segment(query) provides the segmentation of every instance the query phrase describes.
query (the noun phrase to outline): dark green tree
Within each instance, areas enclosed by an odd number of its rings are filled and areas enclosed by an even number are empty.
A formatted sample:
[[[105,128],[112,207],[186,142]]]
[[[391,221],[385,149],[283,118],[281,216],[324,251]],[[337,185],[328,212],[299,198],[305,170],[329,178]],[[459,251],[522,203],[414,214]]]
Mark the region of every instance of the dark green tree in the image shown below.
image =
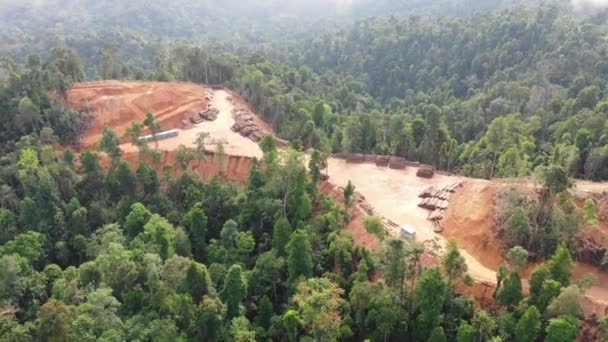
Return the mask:
[[[107,154],[111,159],[113,165],[117,165],[116,164],[122,155],[122,151],[120,147],[120,140],[114,130],[110,127],[106,127],[103,132],[101,141],[98,145],[99,149]]]
[[[416,335],[419,340],[427,340],[434,329],[438,326],[443,302],[446,296],[447,284],[444,279],[439,268],[434,267],[424,270],[421,274],[416,287],[416,295],[418,307],[420,313],[416,320]]]
[[[200,303],[205,296],[215,296],[215,290],[207,269],[205,265],[192,261],[187,271],[184,286],[185,290],[191,295],[195,303]]]
[[[289,276],[289,283],[294,284],[301,277],[306,279],[312,276],[312,251],[308,237],[304,230],[298,229],[292,233],[290,240],[287,246],[287,250],[288,256],[287,261],[287,265]]]
[[[512,272],[504,281],[501,286],[497,293],[496,299],[498,303],[508,306],[514,306],[518,304],[523,298],[522,291],[522,285],[521,280],[517,272]]]
[[[541,315],[538,310],[535,306],[530,306],[524,313],[519,320],[516,325],[514,333],[518,341],[527,342],[534,342],[540,332],[541,328]]]
[[[553,255],[547,264],[550,273],[552,278],[553,279],[559,282],[564,286],[566,286],[569,284],[571,275],[572,273],[573,263],[571,255],[568,249],[564,243],[561,243],[558,247]]]
[[[224,282],[224,288],[220,293],[220,297],[226,306],[227,310],[227,318],[230,319],[239,315],[241,310],[241,303],[245,298],[247,294],[247,285],[243,275],[241,266],[237,265],[232,265],[229,269]]]
[[[204,211],[202,203],[198,202],[186,213],[182,220],[182,225],[185,227],[192,242],[194,251],[194,256],[199,260],[204,260],[206,256],[207,244],[207,217]]]
[[[548,324],[546,328],[546,334],[545,341],[550,342],[563,342],[572,341],[576,340],[578,333],[580,324],[579,320],[574,317],[568,316],[561,316],[559,317],[550,319]]]
[[[274,225],[273,230],[272,242],[272,246],[279,256],[286,256],[286,248],[289,242],[290,238],[292,234],[292,230],[291,226],[289,222],[286,218],[282,217],[277,220]]]
[[[270,300],[266,295],[260,301],[258,306],[258,310],[256,318],[256,324],[261,327],[267,330],[270,327],[271,319],[274,313],[272,302]]]

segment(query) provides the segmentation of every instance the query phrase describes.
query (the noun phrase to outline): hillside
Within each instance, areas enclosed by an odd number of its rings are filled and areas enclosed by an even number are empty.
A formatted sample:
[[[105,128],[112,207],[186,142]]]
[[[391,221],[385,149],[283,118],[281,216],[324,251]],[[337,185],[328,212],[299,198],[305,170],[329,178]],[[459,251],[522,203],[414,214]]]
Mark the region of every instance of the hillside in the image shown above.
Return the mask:
[[[538,186],[528,179],[503,181],[499,180],[490,181],[458,176],[436,175],[431,179],[415,177],[416,168],[407,167],[405,171],[378,167],[372,164],[351,164],[340,159],[329,158],[327,168],[331,183],[343,187],[351,180],[359,192],[378,214],[398,224],[406,224],[416,228],[418,241],[436,241],[439,248],[435,253],[444,254],[448,239],[455,239],[461,248],[470,273],[477,283],[496,284],[496,270],[506,261],[507,244],[495,229],[497,205],[495,198],[506,189],[531,189]],[[236,103],[245,108],[250,107],[236,94],[187,83],[115,82],[91,82],[76,84],[68,93],[68,99],[75,109],[88,110],[94,117],[93,126],[84,133],[82,147],[95,148],[101,139],[101,132],[106,126],[122,134],[132,121],[143,121],[146,112],[151,112],[165,130],[178,128],[179,133],[177,137],[160,140],[154,148],[162,153],[160,165],[170,165],[178,163],[176,152],[181,144],[194,150],[196,137],[199,132],[209,133],[207,149],[210,157],[203,163],[189,163],[194,171],[206,179],[218,174],[227,179],[244,182],[252,165],[250,157],[262,157],[261,151],[255,143],[231,131],[230,127],[234,124],[233,113]],[[437,234],[426,210],[419,208],[419,193],[430,186],[439,188],[461,181],[465,186],[453,195],[441,224],[445,232]],[[218,119],[184,128],[181,122],[207,106],[219,109]],[[356,243],[377,248],[377,244],[368,245],[368,234],[359,215],[355,215],[346,228],[355,234],[353,239]],[[604,232],[608,220],[602,215],[601,226],[584,228],[572,245],[577,246],[587,237],[601,241],[608,232]],[[580,186],[574,188],[578,196],[588,197],[594,195],[601,197],[608,189],[608,184],[580,182]],[[588,297],[595,303],[608,302],[608,289],[601,283],[588,290]],[[121,146],[127,160],[135,167],[139,164],[137,154],[139,148],[125,141]],[[575,272],[578,278],[584,274],[583,270],[591,271],[603,278],[608,278],[608,274],[588,264],[581,264]],[[216,141],[222,141],[227,160],[223,166],[219,164],[216,149]],[[584,259],[588,249],[582,249],[574,253],[576,258],[599,265],[597,260]],[[258,122],[267,132],[271,132],[271,128],[258,118]],[[601,250],[603,256],[603,244],[597,242],[590,244]],[[325,189],[326,195],[335,196],[331,190]],[[173,169],[176,176],[180,174],[179,169]]]

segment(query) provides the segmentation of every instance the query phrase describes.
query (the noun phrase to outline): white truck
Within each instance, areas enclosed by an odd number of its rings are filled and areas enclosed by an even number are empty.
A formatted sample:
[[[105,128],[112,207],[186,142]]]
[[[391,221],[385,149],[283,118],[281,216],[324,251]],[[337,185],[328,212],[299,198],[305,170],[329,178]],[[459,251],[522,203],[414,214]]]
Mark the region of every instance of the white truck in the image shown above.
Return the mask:
[[[415,239],[416,237],[416,230],[410,226],[408,225],[402,225],[400,229],[401,236],[404,238],[411,239]]]

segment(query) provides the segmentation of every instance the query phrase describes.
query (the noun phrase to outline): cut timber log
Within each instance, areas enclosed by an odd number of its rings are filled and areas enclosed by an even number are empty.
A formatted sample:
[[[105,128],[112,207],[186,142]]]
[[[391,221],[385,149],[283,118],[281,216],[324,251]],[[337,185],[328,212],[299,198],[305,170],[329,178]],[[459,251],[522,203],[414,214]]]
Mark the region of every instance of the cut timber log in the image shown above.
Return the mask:
[[[390,157],[386,156],[377,156],[375,163],[377,165],[375,166],[386,167],[390,164],[389,163]]]
[[[436,209],[430,213],[428,220],[432,221],[436,221],[444,219],[443,218],[443,210],[441,209]]]
[[[378,156],[376,155],[367,154],[363,156],[366,163],[375,163],[377,159]]]
[[[425,188],[419,195],[418,197],[423,198],[427,198],[431,196],[434,191],[435,190],[433,186],[428,186],[430,187]]]
[[[346,158],[347,163],[358,163],[356,164],[364,163],[365,161],[365,159],[363,155],[359,154],[351,154],[352,155],[348,155]]]
[[[359,206],[365,213],[369,215],[373,215],[374,213],[373,207],[367,203],[366,202],[362,202]]]
[[[235,133],[240,131],[243,127],[242,125],[237,122],[238,123],[233,124],[233,126],[231,128],[232,131],[235,132]]]
[[[438,194],[434,197],[436,197],[442,200],[446,200],[449,199],[450,192],[444,190],[440,190]]]
[[[434,175],[434,169],[432,166],[426,165],[420,165],[416,175],[419,177],[424,178],[432,178]]]
[[[395,228],[399,228],[399,225],[393,221],[389,219],[386,220],[387,225],[388,225]]]
[[[258,130],[253,132],[252,132],[250,136],[249,137],[252,141],[257,142],[259,142],[265,135],[264,133]]]
[[[444,186],[443,190],[451,193],[455,192],[458,187],[462,187],[462,182],[457,182]]]
[[[403,158],[395,157],[391,157],[389,161],[389,163],[388,167],[392,169],[397,169],[401,170],[406,168],[407,165],[405,160]]]
[[[253,131],[254,130],[250,127],[249,126],[242,128],[239,133],[244,137],[248,137]]]

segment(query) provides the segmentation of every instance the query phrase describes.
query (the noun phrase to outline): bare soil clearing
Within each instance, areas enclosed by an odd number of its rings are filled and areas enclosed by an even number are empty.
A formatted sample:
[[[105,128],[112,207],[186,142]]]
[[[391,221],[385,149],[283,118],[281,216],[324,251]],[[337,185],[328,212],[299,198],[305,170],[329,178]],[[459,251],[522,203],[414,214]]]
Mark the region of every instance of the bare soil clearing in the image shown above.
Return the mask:
[[[456,239],[460,247],[466,250],[479,260],[481,264],[495,271],[502,264],[504,260],[501,254],[501,242],[495,238],[492,229],[494,200],[493,202],[493,194],[496,184],[488,181],[470,180],[465,183],[463,187],[453,195],[443,221],[444,231],[444,236]]]
[[[495,238],[492,229],[494,201],[493,192],[497,189],[515,185],[534,186],[529,182],[508,180],[492,181],[453,176],[436,175],[430,179],[416,177],[417,168],[409,167],[404,170],[396,170],[369,164],[351,164],[342,159],[330,158],[328,162],[328,172],[331,182],[344,187],[350,179],[357,189],[379,214],[399,224],[407,224],[415,228],[419,240],[435,239],[440,246],[444,246],[448,238],[455,238],[467,262],[471,276],[479,283],[496,284],[496,269],[505,261],[501,251],[502,243]],[[458,190],[452,197],[443,222],[444,232],[440,234],[433,232],[433,224],[427,220],[428,212],[418,207],[419,199],[417,195],[430,185],[440,187],[461,181],[465,184],[463,188]],[[608,302],[608,273],[589,265],[577,263],[574,278],[579,278],[588,272],[598,276],[598,282],[586,292],[588,300],[583,303],[586,313],[604,311]],[[352,223],[347,228],[353,235],[355,241],[374,246],[377,242],[370,242],[369,234],[362,227],[352,227]],[[608,190],[608,185],[583,182],[581,186],[577,186],[576,191],[602,192]],[[492,291],[482,290],[483,293],[491,295]]]
[[[158,149],[162,151],[174,151],[182,144],[190,148],[195,148],[194,142],[199,132],[206,132],[210,134],[207,146],[208,150],[215,151],[217,142],[223,142],[225,153],[229,155],[250,156],[260,157],[262,153],[257,144],[249,139],[231,131],[230,127],[235,123],[231,112],[237,106],[249,108],[246,102],[236,94],[226,90],[211,90],[202,85],[178,82],[140,82],[103,81],[78,83],[68,91],[68,105],[76,110],[91,113],[94,118],[90,128],[82,135],[80,148],[89,148],[94,146],[100,141],[104,127],[112,127],[121,138],[133,121],[143,122],[147,113],[151,112],[161,125],[162,130],[179,129],[178,137],[158,141]],[[194,114],[208,108],[208,93],[212,94],[209,105],[220,110],[217,119],[213,121],[205,121],[189,129],[181,129],[182,120],[187,120]],[[253,115],[255,121],[264,131],[271,132],[271,127],[257,116]],[[136,147],[126,142],[120,147],[127,153],[137,152]]]
[[[121,137],[133,121],[142,122],[148,112],[152,112],[161,124],[163,130],[179,129],[178,137],[158,141],[158,149],[163,152],[157,170],[162,170],[162,165],[176,165],[175,150],[182,144],[193,149],[197,133],[204,132],[211,134],[207,146],[210,156],[207,162],[192,162],[191,167],[206,179],[219,175],[224,178],[241,182],[246,181],[252,157],[261,157],[262,153],[258,145],[230,129],[235,121],[232,114],[233,108],[247,108],[251,113],[255,113],[241,97],[227,90],[210,90],[204,86],[190,83],[133,82],[103,81],[76,84],[68,93],[68,104],[75,109],[88,112],[94,115],[92,126],[83,134],[81,147],[88,148],[95,146],[99,141],[104,128],[110,125]],[[345,187],[350,179],[377,213],[400,225],[407,224],[415,228],[418,240],[435,240],[440,247],[444,247],[448,238],[456,239],[468,264],[470,273],[479,284],[495,284],[495,271],[504,260],[501,250],[501,243],[494,237],[492,226],[494,205],[493,194],[495,190],[507,186],[535,187],[534,183],[528,179],[491,181],[454,176],[436,175],[430,179],[416,177],[417,168],[411,167],[401,170],[367,164],[350,164],[341,159],[330,158],[328,170],[331,183]],[[453,194],[443,220],[444,233],[435,234],[433,224],[427,220],[429,212],[418,207],[418,194],[431,185],[440,188],[461,181],[465,186]],[[608,274],[588,265],[582,264],[577,267],[575,277],[579,277],[586,273],[595,273],[599,278],[598,284],[586,292],[594,301],[585,303],[586,311],[600,312],[608,306]],[[366,214],[358,210],[346,228],[353,236],[356,243],[374,250],[379,244],[379,240],[366,232],[363,223]],[[203,122],[188,129],[180,129],[182,121],[207,108],[209,104],[220,111],[216,120]],[[575,190],[580,196],[608,192],[608,183],[597,183],[578,181]],[[125,158],[133,164],[137,163],[137,149],[128,142],[120,146],[126,153]],[[218,141],[223,142],[227,158],[221,162],[214,154]],[[254,115],[255,123],[268,134],[272,132],[270,125]],[[605,230],[608,226],[602,217],[602,224],[594,229]],[[486,287],[479,288],[478,294],[492,293]],[[333,195],[339,196],[338,189],[329,189]],[[399,235],[398,229],[392,229],[391,234]]]
[[[416,229],[417,239],[422,240],[436,240],[441,247],[445,246],[446,241],[445,237],[433,231],[433,224],[427,220],[428,211],[422,209],[417,206],[419,202],[418,194],[431,185],[438,187],[443,187],[466,178],[438,175],[430,179],[416,177],[416,168],[409,167],[404,170],[398,170],[381,167],[370,164],[350,164],[341,159],[329,158],[328,163],[328,173],[332,182],[345,187],[349,180],[354,184],[356,188],[373,206],[379,214],[399,224],[407,224]],[[477,281],[484,281],[495,282],[495,272],[482,264],[465,249],[461,252],[466,260],[472,275]],[[475,180],[483,183],[487,181]]]
[[[180,122],[196,112],[206,108],[205,90],[204,86],[191,83],[171,82],[140,82],[102,81],[78,83],[67,92],[68,105],[74,109],[92,114],[94,118],[91,126],[81,138],[81,147],[85,148],[93,146],[100,141],[103,129],[108,126],[112,127],[121,138],[132,122],[137,121],[142,122],[150,111],[160,123],[163,129],[170,129],[178,127]]]

